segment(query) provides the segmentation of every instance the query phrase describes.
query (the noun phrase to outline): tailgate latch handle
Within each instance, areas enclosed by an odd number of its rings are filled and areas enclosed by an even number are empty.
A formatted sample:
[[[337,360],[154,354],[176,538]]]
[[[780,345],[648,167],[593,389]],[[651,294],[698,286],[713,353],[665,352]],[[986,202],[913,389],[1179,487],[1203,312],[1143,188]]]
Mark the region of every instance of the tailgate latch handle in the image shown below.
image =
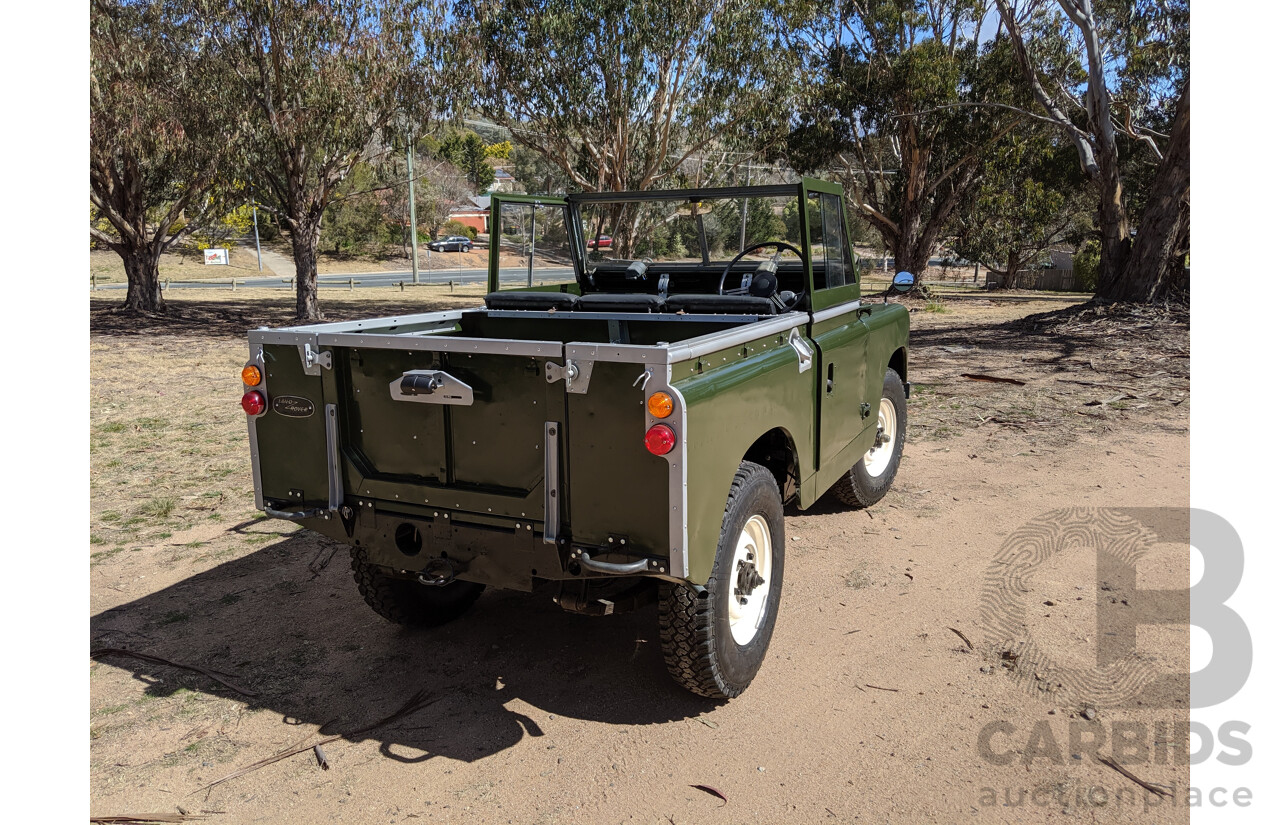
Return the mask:
[[[393,400],[421,403],[468,406],[472,405],[474,398],[472,387],[441,370],[415,370],[406,372],[390,383],[389,389]]]
[[[401,390],[404,395],[432,394],[435,390],[444,387],[444,380],[437,374],[415,374],[411,373],[403,376],[401,382]]]

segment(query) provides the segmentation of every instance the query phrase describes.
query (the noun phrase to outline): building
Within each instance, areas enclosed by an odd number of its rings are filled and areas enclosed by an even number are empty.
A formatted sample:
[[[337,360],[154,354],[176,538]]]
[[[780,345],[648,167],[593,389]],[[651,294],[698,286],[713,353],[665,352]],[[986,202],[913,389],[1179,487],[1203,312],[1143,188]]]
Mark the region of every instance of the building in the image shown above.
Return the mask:
[[[447,220],[459,222],[474,229],[481,234],[489,234],[490,199],[488,195],[470,196],[466,202],[456,207],[449,212]]]

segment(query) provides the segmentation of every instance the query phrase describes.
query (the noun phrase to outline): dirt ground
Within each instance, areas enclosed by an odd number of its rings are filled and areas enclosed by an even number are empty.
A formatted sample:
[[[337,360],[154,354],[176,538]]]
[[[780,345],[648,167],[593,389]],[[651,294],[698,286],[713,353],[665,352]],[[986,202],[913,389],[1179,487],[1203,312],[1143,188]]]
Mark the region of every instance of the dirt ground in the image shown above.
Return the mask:
[[[1062,304],[965,301],[913,306],[909,440],[893,492],[869,511],[849,511],[827,499],[805,512],[788,509],[785,592],[768,660],[748,692],[728,704],[699,699],[674,686],[662,665],[654,608],[599,619],[563,614],[545,593],[487,592],[468,616],[439,630],[406,632],[367,609],[350,578],[345,547],[255,513],[238,379],[248,327],[286,322],[292,299],[274,294],[183,298],[174,292],[171,319],[136,322],[113,314],[114,300],[91,301],[91,649],[123,648],[218,672],[227,685],[197,672],[111,654],[90,662],[90,788],[93,814],[204,813],[210,822],[372,822],[613,823],[1187,821],[1185,742],[1185,682],[1119,707],[1057,674],[1094,667],[1099,603],[1126,610],[1134,582],[1097,587],[1093,552],[1069,547],[1020,583],[1026,627],[1059,664],[1057,671],[993,634],[983,600],[1003,544],[1022,524],[1064,507],[1186,507],[1189,495],[1189,349],[1186,313],[1076,310]],[[476,295],[421,293],[324,299],[333,319],[477,302]],[[1090,730],[1117,738],[1137,725],[1150,752],[1124,768],[1140,780],[1175,790],[1167,801],[1098,760],[1087,746]],[[1163,674],[1187,671],[1190,638],[1185,625],[1138,628],[1143,663]],[[1185,588],[1189,575],[1186,547],[1159,545],[1138,565],[1138,588]],[[208,788],[211,783],[292,747],[320,742],[328,770],[310,749]],[[1108,739],[1097,753],[1122,755]]]

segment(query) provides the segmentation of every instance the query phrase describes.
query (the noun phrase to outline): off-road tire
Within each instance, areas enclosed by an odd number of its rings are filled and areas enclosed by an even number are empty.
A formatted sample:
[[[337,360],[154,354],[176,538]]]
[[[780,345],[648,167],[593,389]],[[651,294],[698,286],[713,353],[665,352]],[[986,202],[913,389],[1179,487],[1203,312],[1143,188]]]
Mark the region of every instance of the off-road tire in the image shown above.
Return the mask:
[[[442,586],[427,586],[412,580],[394,578],[383,573],[368,563],[366,549],[352,546],[351,553],[353,577],[364,600],[377,614],[394,623],[412,627],[428,627],[440,625],[459,617],[469,609],[486,587],[482,584],[458,581]]]
[[[678,683],[695,694],[718,699],[735,698],[746,689],[762,665],[775,624],[781,594],[785,541],[782,499],[774,475],[763,466],[743,461],[733,480],[726,506],[711,576],[702,592],[687,583],[661,582],[659,593],[659,629],[664,656],[669,672]],[[754,637],[745,645],[739,645],[730,633],[727,600],[732,597],[733,585],[731,567],[737,543],[747,521],[757,513],[767,521],[772,542],[772,572],[766,585],[769,589],[764,615]]]
[[[906,435],[907,415],[905,392],[901,378],[896,371],[890,369],[885,372],[882,398],[890,400],[896,413],[897,426],[889,464],[879,476],[874,477],[869,474],[863,458],[859,458],[851,469],[832,487],[832,491],[839,501],[848,506],[858,508],[868,507],[881,500],[891,487],[899,467]]]

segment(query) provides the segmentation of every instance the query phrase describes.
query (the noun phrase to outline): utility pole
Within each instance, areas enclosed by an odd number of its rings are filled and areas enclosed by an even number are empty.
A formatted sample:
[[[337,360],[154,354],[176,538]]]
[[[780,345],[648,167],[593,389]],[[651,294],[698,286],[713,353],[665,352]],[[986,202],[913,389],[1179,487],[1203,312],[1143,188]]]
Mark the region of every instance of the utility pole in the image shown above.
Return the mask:
[[[415,285],[419,284],[418,249],[416,223],[414,176],[413,156],[414,152],[414,143],[411,133],[407,150],[407,160],[410,237],[413,281]]]
[[[252,211],[256,250],[257,252],[258,266],[259,272],[263,269],[262,264],[260,243],[257,218],[256,209],[256,201],[251,188],[251,207]]]

